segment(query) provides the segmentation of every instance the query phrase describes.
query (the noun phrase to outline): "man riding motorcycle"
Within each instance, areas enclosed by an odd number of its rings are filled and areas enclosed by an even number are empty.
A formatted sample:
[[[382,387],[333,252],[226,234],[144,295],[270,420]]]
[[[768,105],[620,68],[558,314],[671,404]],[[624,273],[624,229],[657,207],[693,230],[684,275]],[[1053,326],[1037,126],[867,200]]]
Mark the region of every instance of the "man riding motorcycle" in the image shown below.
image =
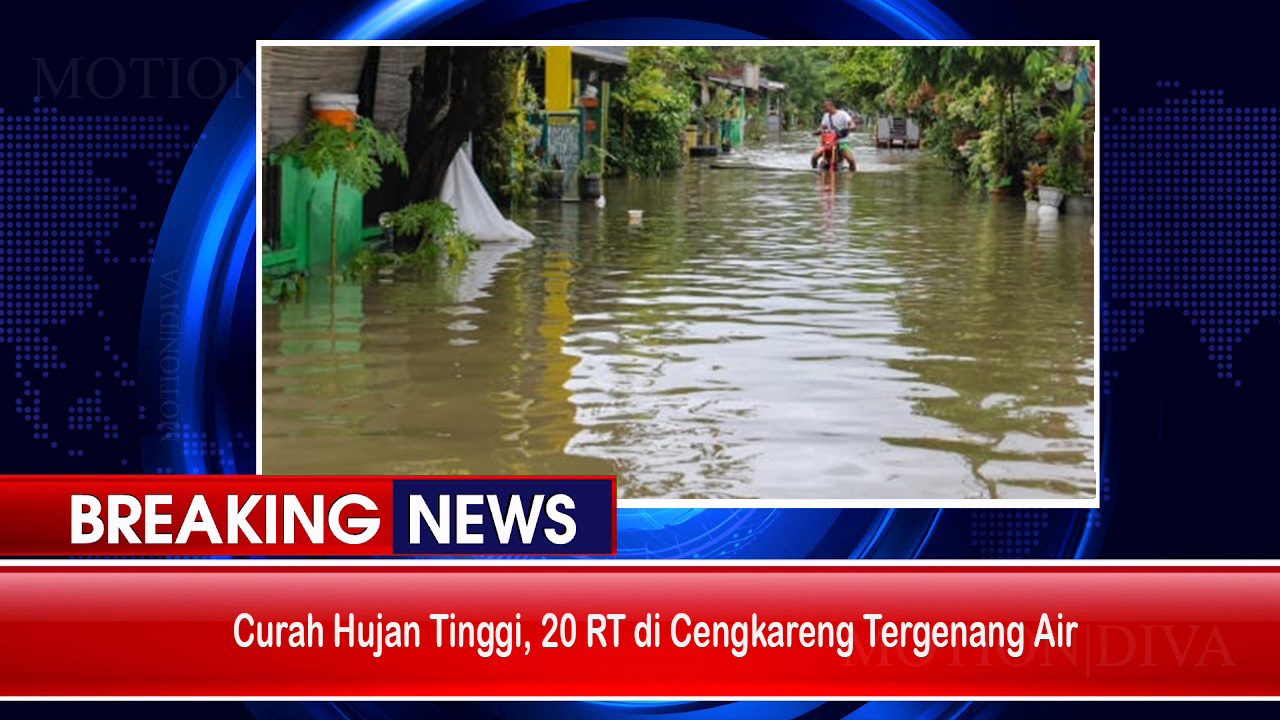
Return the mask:
[[[814,135],[822,136],[825,132],[829,137],[833,132],[835,136],[831,141],[835,143],[835,149],[828,147],[828,141],[824,138],[824,144],[815,151],[811,158],[811,164],[813,168],[817,169],[824,155],[838,153],[837,168],[840,159],[847,161],[851,172],[856,170],[856,164],[852,153],[851,142],[848,137],[853,128],[853,119],[847,112],[838,109],[834,101],[828,97],[823,104],[824,114],[818,131]]]

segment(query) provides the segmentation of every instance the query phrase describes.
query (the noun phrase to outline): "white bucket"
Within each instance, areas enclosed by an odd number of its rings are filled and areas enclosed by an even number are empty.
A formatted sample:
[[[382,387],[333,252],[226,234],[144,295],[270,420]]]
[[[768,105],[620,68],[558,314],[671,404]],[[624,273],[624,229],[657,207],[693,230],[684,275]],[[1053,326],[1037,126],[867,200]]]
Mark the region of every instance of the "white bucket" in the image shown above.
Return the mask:
[[[1056,209],[1062,202],[1064,196],[1061,190],[1057,188],[1042,185],[1037,190],[1037,197],[1042,206],[1050,206]]]
[[[629,222],[633,224],[642,222],[644,210],[634,209],[628,211]]]
[[[309,95],[309,104],[312,111],[342,111],[355,112],[359,105],[359,95],[347,93],[336,93],[322,92]]]

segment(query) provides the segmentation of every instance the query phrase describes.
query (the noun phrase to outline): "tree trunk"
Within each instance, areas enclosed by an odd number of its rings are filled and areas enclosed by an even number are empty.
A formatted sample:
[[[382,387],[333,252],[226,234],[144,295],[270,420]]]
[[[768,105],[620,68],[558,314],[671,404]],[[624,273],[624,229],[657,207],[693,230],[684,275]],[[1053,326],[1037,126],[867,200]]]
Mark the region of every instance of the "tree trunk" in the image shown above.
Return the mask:
[[[337,277],[338,249],[338,230],[337,226],[338,218],[338,206],[340,183],[335,172],[332,195],[330,239],[330,272],[329,272],[331,284]]]
[[[437,196],[448,168],[458,149],[473,131],[501,125],[506,108],[506,93],[503,54],[519,50],[512,48],[463,46],[450,48],[427,48],[422,71],[412,78],[413,96],[409,119],[410,128],[406,147],[411,169],[405,200],[411,202]]]
[[[407,203],[437,197],[450,161],[473,130],[501,116],[493,112],[494,100],[501,97],[500,87],[491,87],[491,53],[503,48],[463,47],[426,47],[422,70],[411,77],[412,97],[406,146],[411,172],[404,195]]]
[[[378,70],[381,59],[381,47],[373,46],[367,49],[358,84],[357,91],[359,97],[358,114],[378,121],[380,119],[375,117],[376,95],[378,80]]]

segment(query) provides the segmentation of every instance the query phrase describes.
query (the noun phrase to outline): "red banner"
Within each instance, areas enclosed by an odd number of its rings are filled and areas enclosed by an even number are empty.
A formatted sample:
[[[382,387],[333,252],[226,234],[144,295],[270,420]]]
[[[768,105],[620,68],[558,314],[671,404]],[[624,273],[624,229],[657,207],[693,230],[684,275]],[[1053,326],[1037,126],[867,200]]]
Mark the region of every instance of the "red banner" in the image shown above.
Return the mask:
[[[391,522],[381,523],[369,539],[359,544],[344,542],[332,532],[328,517],[339,499],[356,492],[380,509],[391,507],[392,484],[389,478],[254,478],[195,476],[0,477],[0,553],[16,556],[67,556],[330,555],[392,555],[393,547]],[[266,543],[267,502],[261,497],[245,515],[247,529],[231,536],[229,515],[246,510],[251,494],[277,493],[272,511],[278,521],[273,543]],[[351,530],[350,519],[380,514],[348,502],[333,512],[337,526]],[[306,515],[290,525],[289,543],[285,543],[285,511],[302,510],[288,515],[291,519]],[[203,499],[202,512],[192,513],[195,498]],[[228,499],[235,497],[239,503],[232,512],[228,508]],[[192,531],[184,532],[182,527],[190,514]],[[292,499],[288,508],[283,498]],[[320,498],[318,509],[313,499]]]
[[[1280,567],[967,566],[762,564],[542,563],[489,564],[415,563],[268,566],[245,563],[39,564],[14,561],[0,569],[0,696],[454,697],[571,697],[575,698],[1269,696],[1280,696]]]
[[[0,555],[29,557],[360,556],[414,555],[553,556],[613,555],[616,551],[616,480],[611,477],[546,476],[502,477],[475,476],[417,477],[371,476],[317,477],[244,476],[90,476],[0,477]]]

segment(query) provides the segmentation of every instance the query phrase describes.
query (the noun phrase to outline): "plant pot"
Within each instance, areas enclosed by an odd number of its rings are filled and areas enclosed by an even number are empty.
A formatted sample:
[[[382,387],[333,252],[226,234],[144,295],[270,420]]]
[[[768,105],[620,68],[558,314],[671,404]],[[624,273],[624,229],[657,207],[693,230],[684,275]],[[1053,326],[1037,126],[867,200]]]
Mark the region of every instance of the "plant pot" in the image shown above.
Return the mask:
[[[1065,92],[1071,89],[1074,83],[1074,78],[1069,78],[1064,80],[1054,80],[1054,88],[1060,92]]]
[[[1038,201],[1042,204],[1056,209],[1061,205],[1064,196],[1062,191],[1057,188],[1042,185],[1037,188]]]
[[[1089,216],[1093,216],[1093,197],[1090,195],[1070,195],[1065,198],[1064,213],[1070,215]]]
[[[539,191],[540,196],[547,199],[559,199],[563,196],[564,188],[564,172],[561,170],[549,170],[542,173]]]
[[[600,174],[584,174],[579,176],[578,181],[578,190],[579,198],[583,200],[594,200],[598,198],[602,195],[602,182]]]

